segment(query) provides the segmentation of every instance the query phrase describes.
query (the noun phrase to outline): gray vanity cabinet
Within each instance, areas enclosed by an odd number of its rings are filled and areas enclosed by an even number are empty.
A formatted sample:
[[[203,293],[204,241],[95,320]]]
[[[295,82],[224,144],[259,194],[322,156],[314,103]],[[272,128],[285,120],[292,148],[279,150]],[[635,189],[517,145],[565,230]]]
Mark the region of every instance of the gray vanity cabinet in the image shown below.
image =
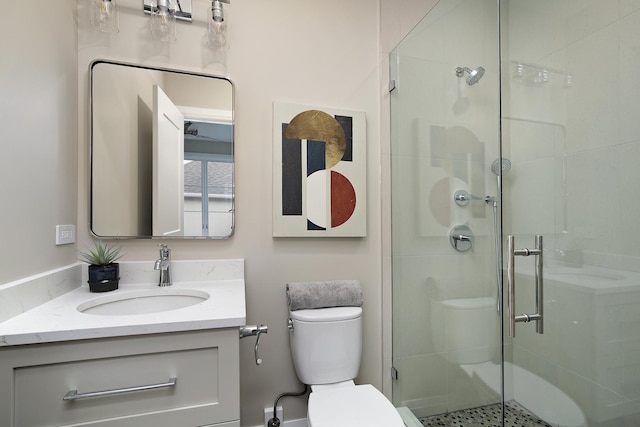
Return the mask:
[[[202,426],[239,427],[239,336],[237,328],[118,337],[6,347],[0,348],[0,425],[10,427],[72,426],[127,427]]]

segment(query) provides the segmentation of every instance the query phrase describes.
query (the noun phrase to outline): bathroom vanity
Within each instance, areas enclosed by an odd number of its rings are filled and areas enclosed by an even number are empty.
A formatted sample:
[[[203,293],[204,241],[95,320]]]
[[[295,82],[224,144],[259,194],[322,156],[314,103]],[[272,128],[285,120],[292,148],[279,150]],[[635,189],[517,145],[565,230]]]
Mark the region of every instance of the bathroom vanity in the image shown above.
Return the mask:
[[[80,425],[85,426],[239,426],[239,352],[237,328],[226,328],[220,330],[146,335],[21,346],[14,346],[0,351],[3,362],[0,373],[1,425],[19,427]],[[110,390],[113,394],[82,398],[90,393]],[[144,386],[158,386],[148,389]]]
[[[85,285],[0,324],[0,425],[15,427],[61,426],[210,426],[239,427],[239,327],[245,324],[243,260],[224,260],[223,264],[205,265],[220,261],[199,262],[196,267],[174,262],[174,277],[202,272],[201,280],[182,282],[178,279],[171,289],[161,288],[147,280],[153,272],[146,264],[122,263],[120,290],[103,294],[90,293]]]

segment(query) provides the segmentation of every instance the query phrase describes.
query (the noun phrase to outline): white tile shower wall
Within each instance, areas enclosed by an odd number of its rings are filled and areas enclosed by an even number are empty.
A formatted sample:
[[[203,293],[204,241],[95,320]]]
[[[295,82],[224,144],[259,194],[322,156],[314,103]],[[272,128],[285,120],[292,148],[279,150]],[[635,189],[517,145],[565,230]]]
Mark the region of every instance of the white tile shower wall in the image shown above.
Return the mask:
[[[556,179],[553,216],[545,219],[546,210],[537,206],[537,198],[518,200],[518,195],[528,194],[524,180],[517,181],[518,171],[525,169],[519,162],[533,161],[536,155],[522,150],[521,145],[539,146],[549,143],[550,137],[533,134],[532,129],[517,129],[514,125],[506,139],[511,143],[505,150],[512,153],[515,165],[506,184],[511,187],[512,229],[517,232],[520,226],[532,225],[530,212],[541,211],[543,216],[536,217],[536,226],[546,231],[555,227],[555,235],[548,240],[552,249],[569,250],[580,253],[580,259],[587,264],[638,271],[636,247],[623,237],[633,230],[640,207],[635,198],[627,196],[637,175],[633,156],[640,141],[640,130],[636,114],[640,107],[640,102],[634,94],[638,84],[635,74],[640,61],[636,52],[640,43],[640,14],[635,2],[620,3],[620,10],[610,2],[594,1],[580,4],[573,2],[550,2],[544,10],[555,18],[542,25],[555,25],[547,33],[558,34],[553,47],[545,51],[533,42],[526,23],[510,26],[511,59],[525,59],[564,70],[572,76],[572,83],[569,87],[522,85],[512,79],[510,104],[513,114],[532,120],[548,121],[564,131],[565,141],[556,138],[556,148],[564,150],[556,157],[555,164],[542,165],[538,171],[565,175],[566,179]],[[510,19],[515,23],[530,12],[522,9],[532,6],[526,2],[512,2]],[[567,194],[565,202],[561,193]]]

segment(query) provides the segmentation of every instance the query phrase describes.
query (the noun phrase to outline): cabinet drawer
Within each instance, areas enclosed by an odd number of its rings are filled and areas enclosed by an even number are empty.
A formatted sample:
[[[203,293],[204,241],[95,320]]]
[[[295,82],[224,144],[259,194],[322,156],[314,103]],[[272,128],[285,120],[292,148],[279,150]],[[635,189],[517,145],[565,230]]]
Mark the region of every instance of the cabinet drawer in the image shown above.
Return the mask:
[[[183,349],[143,354],[87,358],[72,361],[14,368],[14,427],[69,426],[199,426],[235,420],[239,418],[238,386],[239,382],[237,345]],[[78,394],[109,390],[119,390],[117,394],[64,401],[63,397],[71,390],[77,390]],[[175,385],[139,391],[127,390],[135,387],[168,382],[172,378],[176,378]]]

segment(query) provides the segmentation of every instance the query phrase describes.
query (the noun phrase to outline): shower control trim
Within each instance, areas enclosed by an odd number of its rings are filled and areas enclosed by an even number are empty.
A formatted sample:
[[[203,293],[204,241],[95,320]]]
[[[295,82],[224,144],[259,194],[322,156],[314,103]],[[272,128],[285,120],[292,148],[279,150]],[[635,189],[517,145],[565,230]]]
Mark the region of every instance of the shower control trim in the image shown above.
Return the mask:
[[[460,252],[464,252],[472,249],[474,237],[473,233],[469,227],[465,225],[459,225],[452,228],[450,232],[450,241],[452,246],[456,251]]]
[[[459,206],[463,206],[463,207],[468,205],[471,199],[471,197],[467,191],[463,190],[457,190],[454,194],[454,199],[455,203]]]

